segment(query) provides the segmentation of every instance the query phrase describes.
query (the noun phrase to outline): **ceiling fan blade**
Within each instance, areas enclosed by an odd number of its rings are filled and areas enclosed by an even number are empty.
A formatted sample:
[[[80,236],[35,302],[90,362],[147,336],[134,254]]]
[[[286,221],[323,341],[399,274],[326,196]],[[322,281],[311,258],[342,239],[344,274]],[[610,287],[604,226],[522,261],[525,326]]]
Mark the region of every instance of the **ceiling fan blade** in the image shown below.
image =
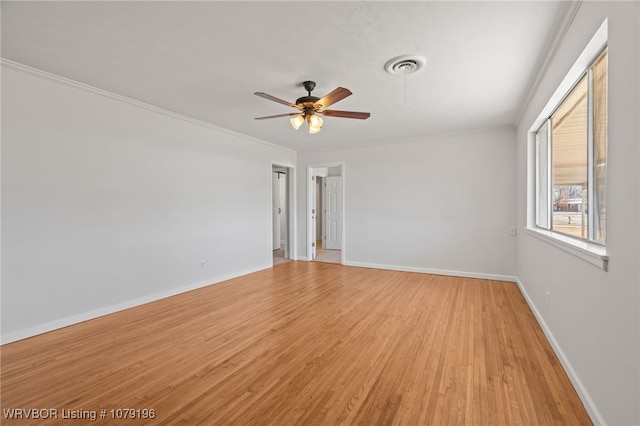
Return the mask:
[[[325,110],[320,113],[326,116],[346,118],[359,119],[366,119],[370,117],[370,113],[368,112],[341,111],[339,110]]]
[[[281,114],[277,115],[265,116],[261,117],[257,117],[254,119],[258,120],[269,119],[282,117],[289,116],[293,116],[302,114],[299,112],[294,112],[294,113]]]
[[[345,88],[339,87],[337,88],[314,103],[314,107],[319,108],[325,108],[351,95],[353,93]]]
[[[299,106],[284,100],[275,97],[262,92],[255,92],[254,94],[263,98],[276,102],[292,107],[300,109],[300,107]]]

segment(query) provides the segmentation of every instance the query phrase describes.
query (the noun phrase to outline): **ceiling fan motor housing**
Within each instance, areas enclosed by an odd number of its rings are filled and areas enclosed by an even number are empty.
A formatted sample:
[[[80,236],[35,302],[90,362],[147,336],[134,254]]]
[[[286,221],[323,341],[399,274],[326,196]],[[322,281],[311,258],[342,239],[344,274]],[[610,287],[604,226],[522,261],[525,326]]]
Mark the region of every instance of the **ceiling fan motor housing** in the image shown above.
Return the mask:
[[[308,95],[310,96],[307,96],[301,97],[296,100],[296,104],[298,105],[307,106],[311,106],[320,99],[320,98],[313,96]]]

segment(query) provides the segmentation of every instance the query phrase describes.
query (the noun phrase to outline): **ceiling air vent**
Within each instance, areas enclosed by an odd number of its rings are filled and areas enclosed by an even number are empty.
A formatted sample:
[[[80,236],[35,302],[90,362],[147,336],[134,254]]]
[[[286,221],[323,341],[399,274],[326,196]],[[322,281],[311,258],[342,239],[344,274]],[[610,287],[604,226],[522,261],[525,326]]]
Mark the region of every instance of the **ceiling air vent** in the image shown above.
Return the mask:
[[[395,75],[405,75],[409,74],[414,73],[422,69],[426,63],[426,59],[424,57],[413,55],[404,55],[397,57],[390,60],[385,64],[385,70],[389,73]]]

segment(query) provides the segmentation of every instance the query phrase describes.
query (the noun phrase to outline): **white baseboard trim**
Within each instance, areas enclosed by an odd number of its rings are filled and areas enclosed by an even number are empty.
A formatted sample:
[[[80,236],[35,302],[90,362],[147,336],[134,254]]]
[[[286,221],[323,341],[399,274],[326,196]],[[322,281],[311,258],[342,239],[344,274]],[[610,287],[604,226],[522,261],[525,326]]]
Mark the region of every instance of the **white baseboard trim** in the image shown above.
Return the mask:
[[[273,266],[267,265],[258,268],[247,270],[237,274],[231,274],[215,278],[214,282],[209,281],[196,283],[171,289],[134,299],[71,316],[62,318],[7,334],[0,337],[0,345],[6,344],[38,335],[83,322],[124,310],[177,295],[183,293],[223,282],[227,280],[262,270]]]
[[[513,276],[502,275],[481,273],[457,271],[425,268],[405,266],[379,264],[359,262],[345,261],[342,265],[377,269],[392,270],[396,271],[424,273],[428,274],[463,277],[468,278],[475,278],[491,280],[514,282],[517,282],[517,277]]]
[[[549,328],[540,312],[529,296],[520,280],[516,277],[516,283],[546,336],[569,378],[577,392],[589,415],[593,423],[596,425],[606,426],[606,422],[574,369],[571,363],[565,354]]]

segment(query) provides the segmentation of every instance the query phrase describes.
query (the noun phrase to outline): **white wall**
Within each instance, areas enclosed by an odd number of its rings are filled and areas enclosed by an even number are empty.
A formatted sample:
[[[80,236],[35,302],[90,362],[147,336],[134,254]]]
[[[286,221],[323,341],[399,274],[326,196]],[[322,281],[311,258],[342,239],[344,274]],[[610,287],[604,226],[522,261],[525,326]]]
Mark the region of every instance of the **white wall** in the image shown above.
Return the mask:
[[[270,145],[58,81],[8,65],[2,66],[2,339],[6,342],[156,298],[271,266],[271,163],[294,165],[296,154]]]
[[[640,56],[640,2],[583,2],[575,18],[531,101],[526,108],[517,130],[518,201],[518,223],[521,230],[526,224],[527,148],[527,131],[572,65],[603,21],[608,17],[609,37],[609,137],[608,158],[607,245],[610,257],[608,272],[522,232],[518,240],[518,276],[522,286],[562,359],[595,422],[613,425],[640,425],[640,357],[639,352],[640,318],[640,255],[639,162],[640,80],[639,66]],[[546,291],[551,292],[551,308],[546,307]]]
[[[383,146],[309,154],[298,154],[298,255],[306,258],[306,182],[307,167],[343,162],[345,230],[343,252],[346,264],[483,276],[514,277],[516,267],[515,238],[508,235],[509,227],[515,225],[515,134],[513,128]]]

